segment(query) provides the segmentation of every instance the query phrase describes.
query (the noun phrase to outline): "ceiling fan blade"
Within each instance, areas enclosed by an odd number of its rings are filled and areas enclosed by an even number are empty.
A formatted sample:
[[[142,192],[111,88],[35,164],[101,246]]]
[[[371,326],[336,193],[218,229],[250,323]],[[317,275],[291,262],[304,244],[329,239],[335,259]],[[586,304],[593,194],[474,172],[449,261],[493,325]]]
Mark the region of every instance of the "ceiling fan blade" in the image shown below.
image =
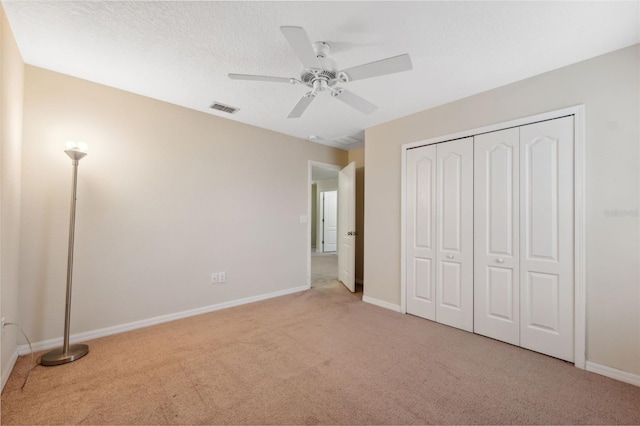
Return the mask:
[[[353,81],[389,74],[411,70],[412,66],[411,60],[409,54],[405,54],[372,62],[347,69],[342,71],[346,76],[348,81]]]
[[[291,83],[293,78],[277,77],[268,76],[254,75],[238,74],[228,73],[228,77],[235,80],[240,80],[261,81],[265,81],[283,83]]]
[[[309,39],[304,29],[300,27],[288,26],[282,26],[279,28],[293,49],[305,68],[322,68]]]
[[[315,97],[314,96],[310,96],[304,95],[299,101],[290,113],[287,118],[299,118],[307,108],[308,107]]]
[[[369,114],[375,111],[378,107],[361,97],[353,93],[343,89],[339,89],[338,91],[333,93],[332,95],[346,104],[361,112],[365,114]]]

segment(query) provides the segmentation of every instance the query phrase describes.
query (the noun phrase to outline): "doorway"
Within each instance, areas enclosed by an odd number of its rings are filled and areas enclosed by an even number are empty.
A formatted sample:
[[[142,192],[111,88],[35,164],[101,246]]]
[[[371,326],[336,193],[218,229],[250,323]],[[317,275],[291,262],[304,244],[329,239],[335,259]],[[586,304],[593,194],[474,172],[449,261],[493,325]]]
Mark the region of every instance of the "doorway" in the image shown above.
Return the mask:
[[[320,225],[321,231],[319,244],[323,253],[335,253],[337,250],[337,224],[338,212],[337,208],[338,198],[338,190],[330,190],[328,191],[323,191],[320,195],[320,207],[319,211],[321,215],[318,219]]]
[[[309,246],[309,287],[317,287],[329,284],[338,280],[338,252],[337,244],[338,222],[337,216],[338,202],[338,180],[339,166],[319,163],[311,163],[310,168],[310,182],[311,182],[309,215],[310,219],[310,230],[311,242]]]
[[[308,259],[307,279],[309,288],[327,281],[335,284],[344,285],[350,292],[355,292],[355,238],[357,233],[355,229],[355,162],[344,168],[329,164],[309,161],[308,170],[308,219],[308,243],[307,247]],[[321,276],[325,278],[314,283]],[[322,269],[322,273],[318,273],[318,268]]]

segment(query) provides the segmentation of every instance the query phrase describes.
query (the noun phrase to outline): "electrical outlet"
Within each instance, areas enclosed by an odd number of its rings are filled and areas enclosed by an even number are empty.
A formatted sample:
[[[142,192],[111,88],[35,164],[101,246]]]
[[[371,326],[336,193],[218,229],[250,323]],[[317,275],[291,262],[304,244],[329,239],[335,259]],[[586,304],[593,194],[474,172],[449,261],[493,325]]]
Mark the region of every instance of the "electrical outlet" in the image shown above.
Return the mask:
[[[211,283],[214,284],[219,282],[219,274],[214,272],[214,273],[211,274]]]
[[[219,282],[222,283],[226,282],[226,272],[219,272],[218,274]]]

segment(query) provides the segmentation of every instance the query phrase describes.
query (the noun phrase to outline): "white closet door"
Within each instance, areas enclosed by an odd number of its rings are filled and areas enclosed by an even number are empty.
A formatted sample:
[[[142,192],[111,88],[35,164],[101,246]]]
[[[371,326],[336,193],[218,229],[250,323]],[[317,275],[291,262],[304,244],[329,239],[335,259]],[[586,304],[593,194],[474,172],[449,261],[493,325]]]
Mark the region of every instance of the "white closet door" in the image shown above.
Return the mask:
[[[327,191],[323,192],[322,207],[323,214],[322,221],[323,229],[322,242],[323,252],[336,252],[337,246],[337,191]]]
[[[408,150],[406,161],[407,178],[406,183],[406,227],[407,260],[406,264],[407,296],[407,312],[431,320],[435,320],[435,215],[436,145],[430,145]]]
[[[437,159],[437,202],[436,228],[437,232],[436,269],[436,321],[469,331],[473,331],[473,142],[471,137],[439,144],[436,151]]]
[[[520,302],[519,277],[519,128],[514,128],[475,136],[474,142],[474,332],[516,345],[520,344],[519,306]]]
[[[574,316],[573,243],[573,116],[524,126],[520,128],[520,260],[520,283],[521,287],[520,308],[520,346],[573,362],[574,353],[573,320]]]

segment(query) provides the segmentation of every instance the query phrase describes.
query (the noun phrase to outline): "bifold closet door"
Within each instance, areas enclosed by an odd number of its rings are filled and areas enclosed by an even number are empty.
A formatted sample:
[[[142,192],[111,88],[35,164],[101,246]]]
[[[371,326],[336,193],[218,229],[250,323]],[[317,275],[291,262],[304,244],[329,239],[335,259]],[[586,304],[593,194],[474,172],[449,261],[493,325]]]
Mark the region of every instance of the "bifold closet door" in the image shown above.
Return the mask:
[[[407,284],[406,307],[408,313],[435,321],[435,242],[436,234],[435,230],[436,214],[435,206],[436,156],[436,145],[429,145],[408,150],[406,161],[406,233],[406,280]]]
[[[573,361],[574,332],[573,231],[573,117],[566,117],[476,136],[474,140],[474,208],[474,295],[475,301],[474,332],[569,361]]]
[[[474,328],[474,332],[516,345],[520,344],[519,230],[519,189],[519,128],[513,128],[479,135],[474,138]]]
[[[406,242],[407,312],[415,315],[469,331],[473,331],[473,146],[471,137],[460,140],[410,149],[407,153],[406,165],[407,181],[406,193],[407,237]]]
[[[436,289],[436,321],[451,326],[473,332],[473,138],[464,138],[457,140],[438,144],[436,151],[437,162],[436,181],[436,271],[435,275]]]
[[[574,254],[573,247],[574,235],[573,204],[574,200],[573,181],[573,163],[574,127],[572,116],[520,127],[520,346],[570,361],[574,360]]]

